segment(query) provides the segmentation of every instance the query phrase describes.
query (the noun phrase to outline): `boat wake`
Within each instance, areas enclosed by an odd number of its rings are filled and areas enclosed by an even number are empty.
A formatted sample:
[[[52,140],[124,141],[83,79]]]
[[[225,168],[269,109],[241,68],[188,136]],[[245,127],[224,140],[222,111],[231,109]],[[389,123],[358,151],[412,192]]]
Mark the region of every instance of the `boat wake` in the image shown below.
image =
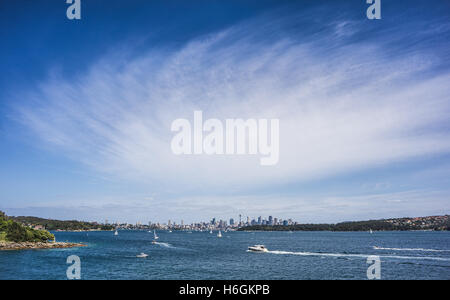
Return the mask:
[[[166,248],[171,249],[181,250],[186,251],[196,251],[194,250],[182,247],[174,246],[168,243],[162,242],[155,242],[157,241],[153,242],[153,244]]]
[[[311,256],[334,257],[348,257],[363,258],[367,258],[373,256],[375,256],[371,254],[355,254],[333,253],[325,253],[305,252],[301,252],[281,251],[274,250],[266,252],[267,253],[282,255],[288,255]],[[416,260],[431,260],[446,261],[450,261],[450,258],[433,257],[421,256],[409,256],[387,255],[376,255],[381,258],[405,259]]]
[[[373,249],[378,250],[384,250],[403,251],[413,251],[430,252],[450,252],[450,250],[431,249],[417,248],[390,248],[373,246]]]
[[[164,247],[169,248],[177,248],[168,243],[162,242],[154,242],[154,244]]]

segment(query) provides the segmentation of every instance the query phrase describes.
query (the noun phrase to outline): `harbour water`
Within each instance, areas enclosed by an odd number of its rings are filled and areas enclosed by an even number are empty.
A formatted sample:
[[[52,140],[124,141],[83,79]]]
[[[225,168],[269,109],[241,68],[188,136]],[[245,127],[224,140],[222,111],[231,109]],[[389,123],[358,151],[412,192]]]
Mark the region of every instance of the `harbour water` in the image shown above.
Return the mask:
[[[381,261],[381,279],[450,279],[450,232],[366,232],[222,232],[223,238],[217,238],[217,231],[212,234],[208,232],[158,231],[158,243],[152,244],[153,234],[146,231],[119,231],[116,237],[113,232],[55,232],[56,240],[85,243],[88,247],[42,250],[0,251],[0,279],[67,279],[66,271],[69,266],[65,261],[70,254],[81,257],[81,279],[367,279],[367,256],[378,255]],[[266,253],[254,253],[246,251],[249,245],[263,244],[270,250]],[[144,258],[136,257],[141,253],[149,254]]]

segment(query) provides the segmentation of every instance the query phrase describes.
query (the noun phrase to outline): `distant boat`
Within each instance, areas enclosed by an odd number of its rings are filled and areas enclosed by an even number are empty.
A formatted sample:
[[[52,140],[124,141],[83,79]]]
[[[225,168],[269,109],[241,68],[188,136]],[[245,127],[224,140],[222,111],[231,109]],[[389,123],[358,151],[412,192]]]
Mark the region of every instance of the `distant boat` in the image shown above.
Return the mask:
[[[372,229],[370,229],[369,232],[371,235],[373,233]]]
[[[167,231],[170,233],[172,233],[172,230]]]
[[[268,252],[268,249],[263,245],[256,245],[248,247],[248,250],[254,252]]]
[[[213,233],[211,229],[209,233],[212,234]]]
[[[141,258],[145,258],[149,256],[148,255],[144,253],[140,253],[140,254],[135,257]]]
[[[219,232],[217,235],[217,237],[221,238],[222,236],[220,229]]]
[[[117,236],[118,235],[118,231],[116,230],[115,229],[114,235]]]
[[[157,235],[155,229],[154,232],[154,240],[160,239],[159,238]]]

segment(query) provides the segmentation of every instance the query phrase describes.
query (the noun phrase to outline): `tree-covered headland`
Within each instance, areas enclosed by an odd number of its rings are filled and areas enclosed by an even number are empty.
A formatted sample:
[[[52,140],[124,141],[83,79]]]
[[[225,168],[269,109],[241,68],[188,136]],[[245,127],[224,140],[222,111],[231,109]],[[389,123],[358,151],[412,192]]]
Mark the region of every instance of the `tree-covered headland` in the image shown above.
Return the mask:
[[[7,217],[4,212],[0,211],[0,241],[21,242],[45,242],[49,241],[54,240],[54,235],[46,230],[37,230],[23,225]]]

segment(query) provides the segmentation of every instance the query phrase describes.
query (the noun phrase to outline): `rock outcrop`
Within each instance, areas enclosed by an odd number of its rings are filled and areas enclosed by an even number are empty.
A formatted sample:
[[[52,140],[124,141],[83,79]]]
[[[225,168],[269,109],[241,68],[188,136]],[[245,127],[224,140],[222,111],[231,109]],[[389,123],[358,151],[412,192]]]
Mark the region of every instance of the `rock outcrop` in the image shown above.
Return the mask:
[[[60,242],[0,242],[0,250],[16,250],[39,249],[47,249],[64,248],[81,247],[86,246],[86,245],[78,243]]]

